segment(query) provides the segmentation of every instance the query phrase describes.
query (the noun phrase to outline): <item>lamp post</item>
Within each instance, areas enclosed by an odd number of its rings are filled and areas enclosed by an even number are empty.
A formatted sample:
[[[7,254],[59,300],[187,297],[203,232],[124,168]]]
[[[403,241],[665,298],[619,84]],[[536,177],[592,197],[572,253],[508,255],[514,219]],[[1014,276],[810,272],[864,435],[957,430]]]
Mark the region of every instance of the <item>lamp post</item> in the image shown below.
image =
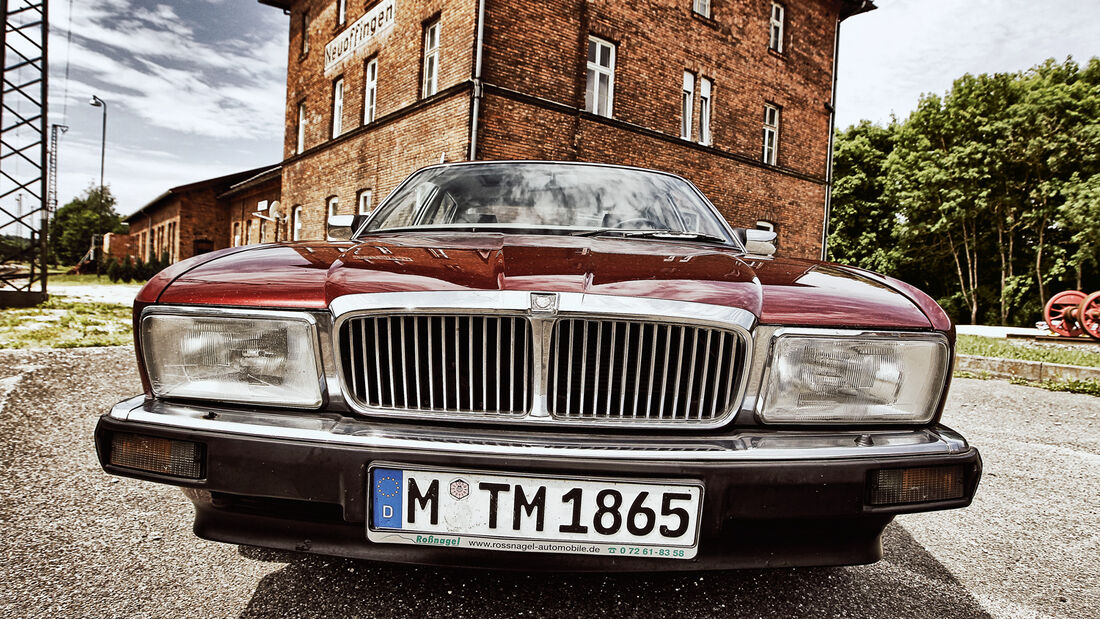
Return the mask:
[[[94,94],[89,101],[90,105],[102,108],[102,126],[101,149],[100,184],[100,199],[102,199],[104,188],[104,171],[105,149],[105,142],[107,115],[107,106],[106,102]]]
[[[101,208],[104,200],[104,173],[105,151],[106,128],[107,116],[107,103],[94,94],[89,101],[90,105],[102,108],[101,160],[100,170],[99,201]],[[96,264],[96,274],[98,280],[100,273],[100,261],[95,248],[95,235],[93,235],[92,257]]]

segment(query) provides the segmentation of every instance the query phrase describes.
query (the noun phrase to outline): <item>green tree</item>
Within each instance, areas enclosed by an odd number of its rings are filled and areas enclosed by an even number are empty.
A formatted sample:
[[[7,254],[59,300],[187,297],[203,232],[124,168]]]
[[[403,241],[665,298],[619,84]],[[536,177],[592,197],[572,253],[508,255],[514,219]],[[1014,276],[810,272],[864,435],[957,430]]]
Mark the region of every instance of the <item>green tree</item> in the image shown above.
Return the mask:
[[[96,186],[89,186],[84,193],[58,209],[49,226],[49,242],[55,261],[69,265],[75,264],[84,256],[91,246],[93,236],[113,232],[125,232],[127,227],[114,209],[116,202],[109,189]]]
[[[894,234],[897,223],[897,210],[883,199],[885,177],[884,170],[886,159],[893,148],[896,123],[883,127],[865,120],[842,131],[838,130],[834,142],[834,181],[832,195],[828,249],[829,259],[875,271],[890,272],[897,270],[898,262]]]

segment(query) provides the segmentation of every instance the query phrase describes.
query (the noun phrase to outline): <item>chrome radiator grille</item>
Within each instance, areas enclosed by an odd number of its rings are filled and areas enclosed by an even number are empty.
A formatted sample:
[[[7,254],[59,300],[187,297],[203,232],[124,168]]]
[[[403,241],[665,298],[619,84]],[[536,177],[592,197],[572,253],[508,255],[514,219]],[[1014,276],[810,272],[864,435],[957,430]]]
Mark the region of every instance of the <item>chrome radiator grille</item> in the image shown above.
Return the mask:
[[[560,319],[554,327],[549,358],[548,408],[555,418],[634,422],[708,422],[723,416],[732,407],[745,358],[741,338],[734,333],[719,329],[663,323],[598,319]]]
[[[443,411],[456,413],[524,416],[530,408],[531,363],[531,340],[529,322],[523,317],[500,316],[430,315],[360,316],[348,319],[340,327],[339,341],[341,362],[345,385],[351,398],[360,405],[396,411]]]

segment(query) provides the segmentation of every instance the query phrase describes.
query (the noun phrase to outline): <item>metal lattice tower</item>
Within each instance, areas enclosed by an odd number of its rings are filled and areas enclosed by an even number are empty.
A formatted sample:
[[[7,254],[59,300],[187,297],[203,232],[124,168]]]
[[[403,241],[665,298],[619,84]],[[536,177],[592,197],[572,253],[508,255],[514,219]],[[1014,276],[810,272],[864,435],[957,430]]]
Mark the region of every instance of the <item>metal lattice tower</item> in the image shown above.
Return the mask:
[[[2,88],[0,92],[0,306],[37,304],[46,298],[46,274],[49,207],[47,197],[48,63],[47,59],[48,17],[46,0],[0,0],[0,16],[4,24],[0,36],[0,66],[2,70]]]

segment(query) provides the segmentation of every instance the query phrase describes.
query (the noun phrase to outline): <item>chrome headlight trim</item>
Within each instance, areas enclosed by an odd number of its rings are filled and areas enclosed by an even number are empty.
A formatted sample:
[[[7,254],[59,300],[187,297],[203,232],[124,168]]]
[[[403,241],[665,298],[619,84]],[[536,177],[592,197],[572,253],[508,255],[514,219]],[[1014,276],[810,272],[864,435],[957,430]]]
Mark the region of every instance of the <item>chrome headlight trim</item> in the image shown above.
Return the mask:
[[[927,423],[933,419],[943,399],[949,380],[949,375],[953,357],[953,350],[946,334],[936,331],[894,331],[878,329],[851,329],[792,327],[781,327],[775,329],[769,338],[762,377],[759,383],[754,412],[757,421],[764,425],[779,426],[832,425],[917,425]],[[878,418],[866,420],[851,419],[837,420],[814,419],[796,420],[777,419],[767,420],[767,398],[770,391],[778,344],[782,338],[799,337],[834,338],[852,342],[860,341],[867,342],[927,342],[942,345],[943,368],[938,368],[940,377],[939,384],[933,386],[935,393],[929,399],[929,406],[920,417],[889,419]]]
[[[304,324],[308,334],[307,339],[311,350],[310,357],[315,375],[318,394],[316,401],[308,404],[296,403],[287,403],[269,399],[245,399],[229,397],[207,398],[181,398],[206,401],[244,404],[256,406],[278,408],[318,409],[325,405],[328,398],[317,318],[307,311],[249,309],[208,306],[151,305],[143,308],[139,321],[139,327],[141,338],[139,342],[139,353],[148,374],[152,366],[148,348],[149,344],[144,336],[146,320],[156,316],[180,316],[215,319],[222,318],[242,318],[258,320],[278,320],[286,322],[299,322]],[[158,393],[150,377],[150,387],[157,398],[173,398],[179,396],[170,396]]]

